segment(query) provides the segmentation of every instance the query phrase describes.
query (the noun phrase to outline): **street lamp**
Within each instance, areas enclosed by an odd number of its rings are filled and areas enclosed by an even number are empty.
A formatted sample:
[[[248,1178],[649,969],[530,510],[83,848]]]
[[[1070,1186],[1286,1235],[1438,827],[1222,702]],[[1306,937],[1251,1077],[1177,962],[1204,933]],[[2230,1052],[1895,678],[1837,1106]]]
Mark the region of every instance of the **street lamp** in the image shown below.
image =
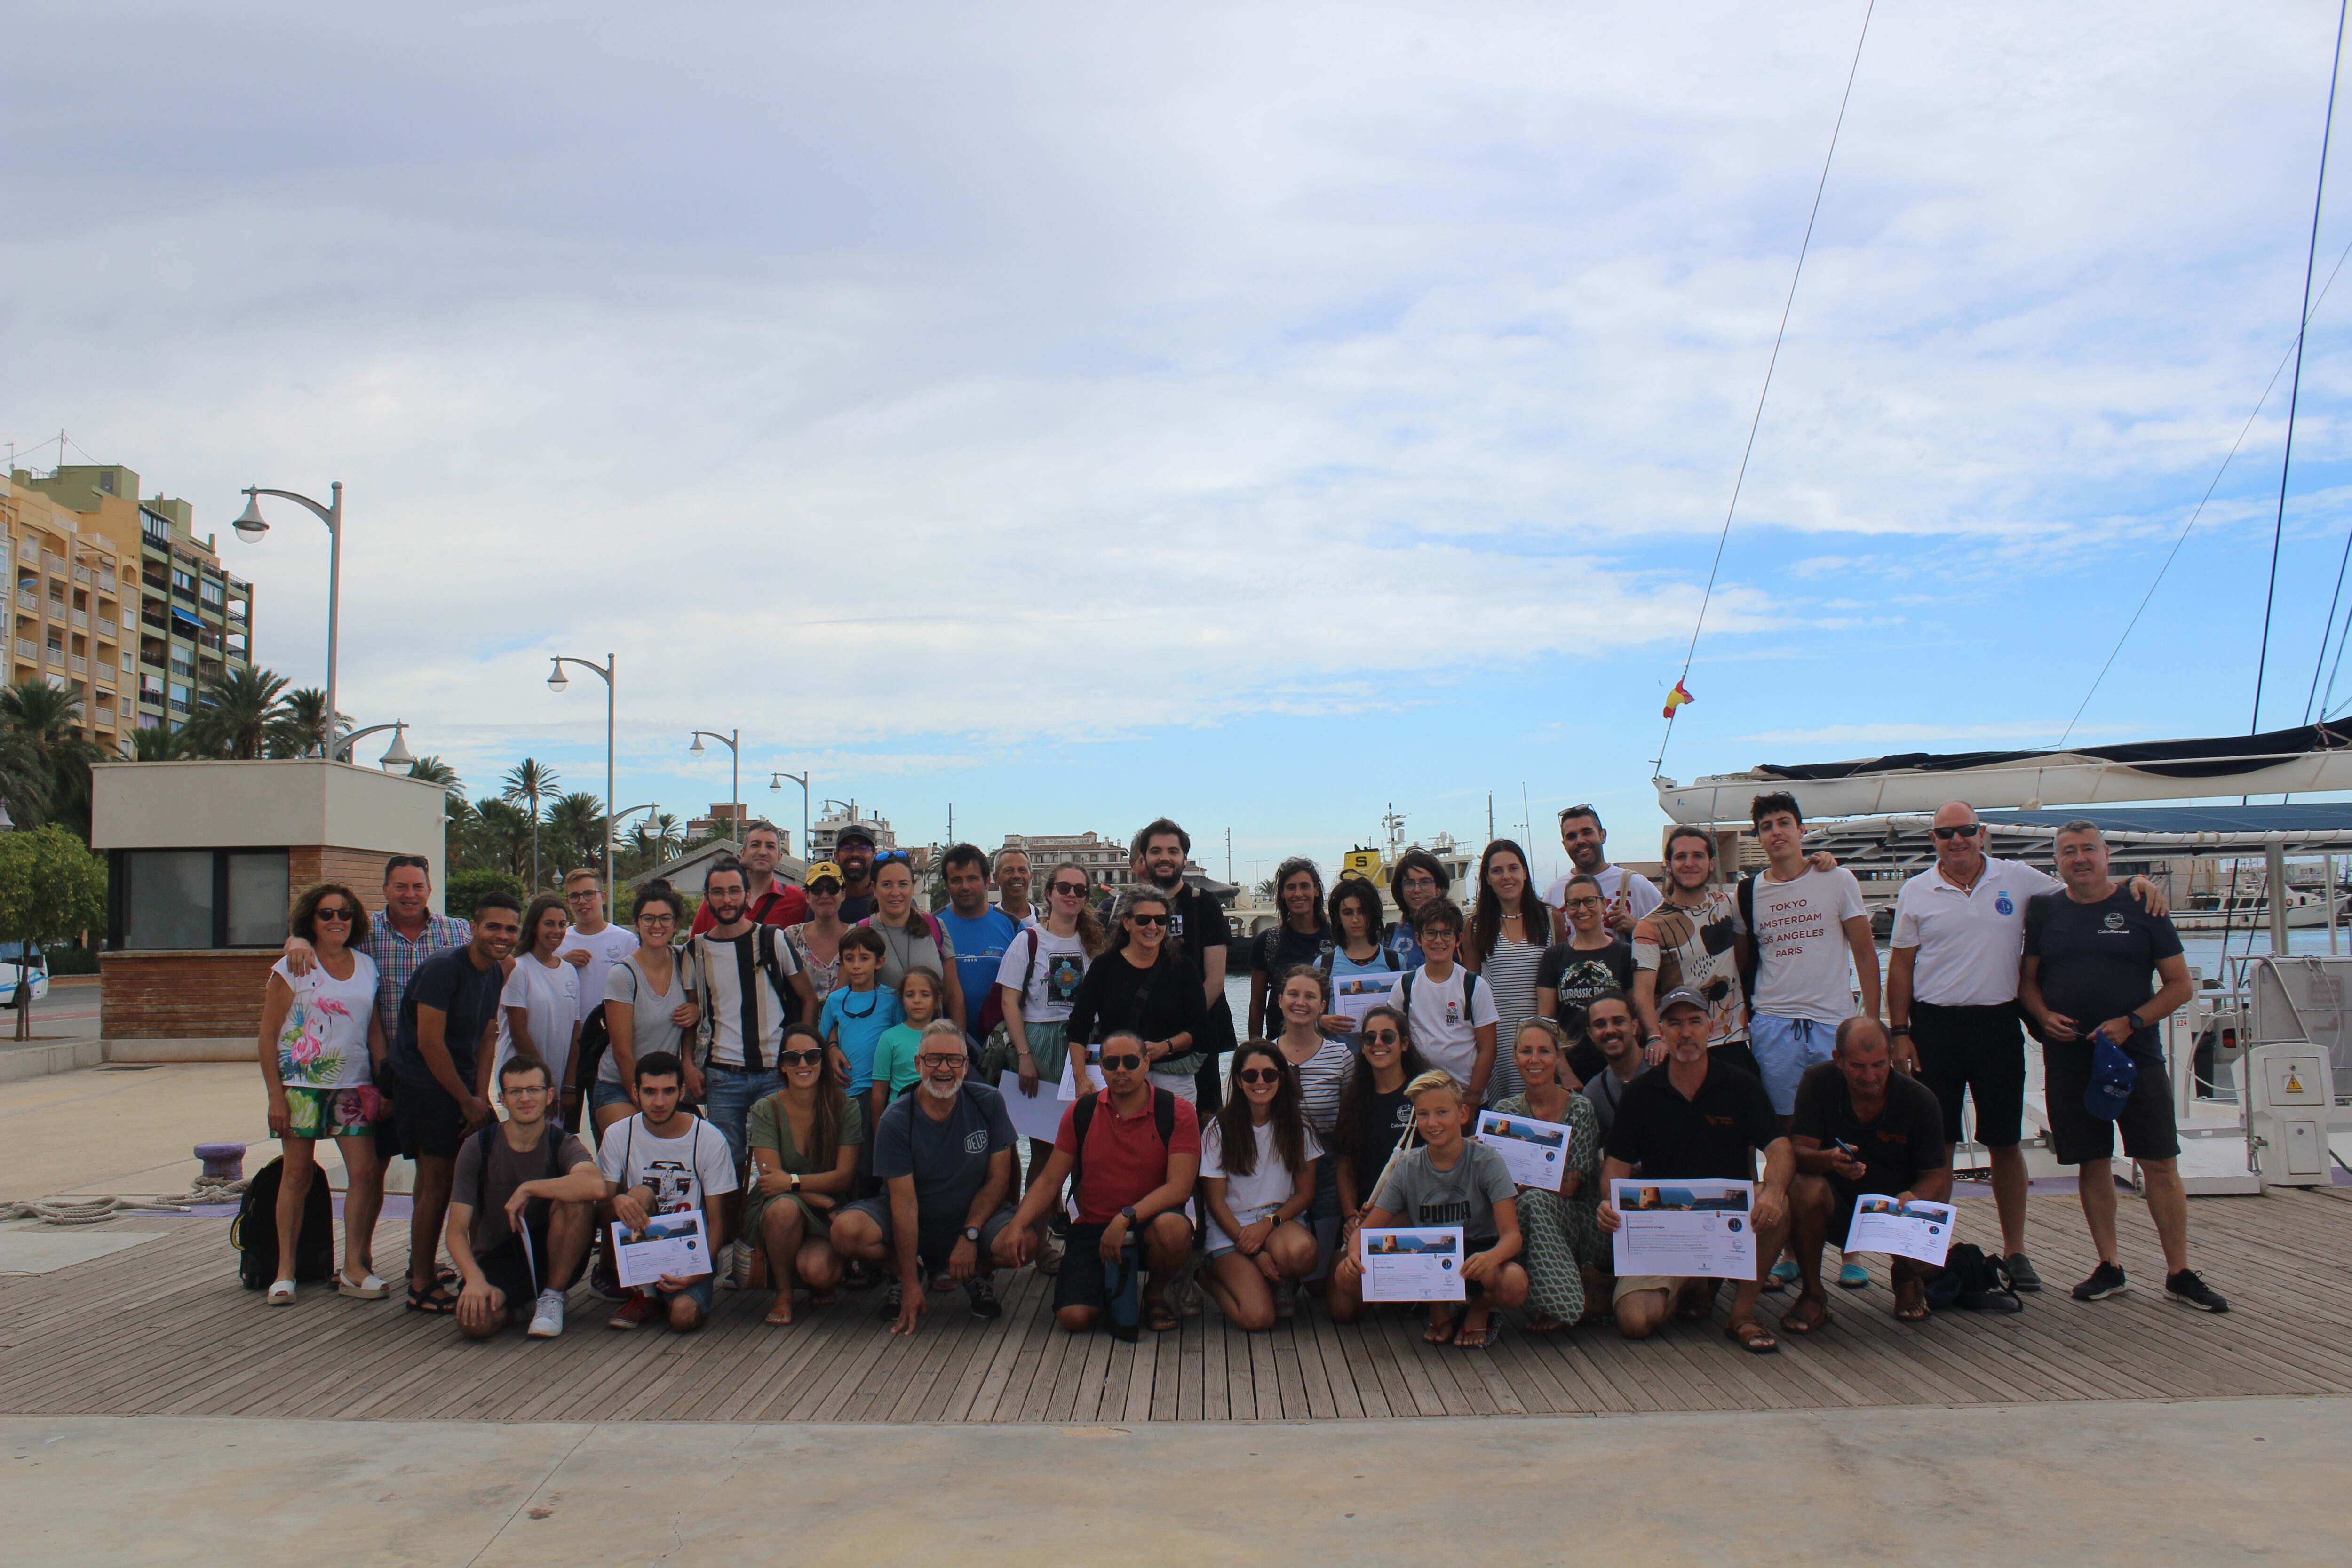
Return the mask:
[[[658,809],[657,803],[649,803],[630,807],[613,816],[611,819],[612,827],[616,833],[619,825],[629,817],[642,812],[653,812]],[[610,913],[610,900],[608,897],[608,917]]]
[[[378,759],[378,765],[384,771],[413,764],[416,760],[405,746],[404,739],[404,721],[387,724],[379,724],[346,733],[337,738],[333,745],[334,760],[343,760],[352,752],[359,739],[388,730],[393,731],[393,739],[385,752]]]
[[[614,799],[615,708],[614,671],[616,664],[615,656],[609,652],[605,662],[601,666],[590,660],[572,656],[554,656],[547,685],[551,691],[561,694],[569,686],[562,667],[569,662],[596,674],[605,681],[608,689],[607,736],[607,786],[605,795],[604,894],[606,910],[614,909],[614,819],[611,802]]]
[[[775,772],[772,778],[772,791],[780,793],[782,782],[788,779],[797,784],[803,792],[803,829],[802,856],[805,860],[810,857],[809,836],[810,815],[809,805],[809,772],[795,774],[786,772]]]
[[[706,738],[729,745],[730,752],[730,823],[739,842],[742,828],[742,816],[740,800],[740,729],[724,733],[695,730],[688,754],[698,759],[706,754],[706,749],[700,742]]]
[[[269,529],[258,508],[258,496],[265,494],[294,501],[313,512],[326,526],[331,535],[329,621],[327,645],[327,709],[331,733],[337,711],[339,617],[340,546],[342,510],[341,481],[331,482],[331,503],[324,506],[297,492],[249,486],[243,491],[248,498],[248,505],[232,525],[238,535],[248,543],[259,543]]]

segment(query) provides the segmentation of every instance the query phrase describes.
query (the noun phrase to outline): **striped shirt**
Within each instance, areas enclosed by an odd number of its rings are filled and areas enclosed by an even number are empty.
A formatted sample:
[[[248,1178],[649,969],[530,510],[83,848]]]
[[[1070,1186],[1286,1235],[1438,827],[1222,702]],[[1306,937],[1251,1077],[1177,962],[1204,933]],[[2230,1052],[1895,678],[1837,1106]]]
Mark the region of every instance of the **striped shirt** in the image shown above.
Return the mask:
[[[1482,964],[1479,973],[1491,992],[1497,1016],[1496,1057],[1486,1096],[1490,1105],[1524,1091],[1524,1081],[1517,1070],[1512,1047],[1518,1028],[1536,1014],[1537,982],[1543,947],[1498,936],[1494,951]]]
[[[413,942],[395,931],[386,916],[379,911],[371,918],[369,938],[358,948],[374,962],[380,977],[376,1005],[387,1042],[396,1037],[400,1001],[410,980],[424,961],[437,952],[470,942],[471,926],[467,920],[429,913],[421,937]]]
[[[1303,1118],[1320,1139],[1331,1137],[1342,1090],[1354,1065],[1354,1051],[1345,1039],[1324,1037],[1316,1054],[1302,1064],[1293,1063],[1300,1082]]]

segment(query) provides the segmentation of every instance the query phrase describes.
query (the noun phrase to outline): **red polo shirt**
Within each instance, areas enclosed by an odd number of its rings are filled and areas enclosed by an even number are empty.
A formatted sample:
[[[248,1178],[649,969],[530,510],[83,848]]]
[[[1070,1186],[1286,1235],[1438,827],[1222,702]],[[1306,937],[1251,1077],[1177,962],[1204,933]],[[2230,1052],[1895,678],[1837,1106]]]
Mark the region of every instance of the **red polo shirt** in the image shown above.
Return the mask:
[[[780,880],[772,880],[770,890],[751,903],[745,916],[753,922],[781,927],[805,923],[811,917],[812,912],[803,889],[785,885]],[[690,928],[690,934],[703,934],[716,923],[707,899],[699,907]]]
[[[1171,1153],[1200,1154],[1199,1125],[1193,1105],[1177,1099],[1171,1143],[1162,1146],[1155,1125],[1149,1094],[1135,1116],[1119,1115],[1107,1089],[1097,1093],[1097,1104],[1090,1121],[1077,1196],[1079,1224],[1105,1225],[1167,1182],[1167,1160]],[[1075,1103],[1065,1110],[1055,1142],[1055,1149],[1076,1153]]]

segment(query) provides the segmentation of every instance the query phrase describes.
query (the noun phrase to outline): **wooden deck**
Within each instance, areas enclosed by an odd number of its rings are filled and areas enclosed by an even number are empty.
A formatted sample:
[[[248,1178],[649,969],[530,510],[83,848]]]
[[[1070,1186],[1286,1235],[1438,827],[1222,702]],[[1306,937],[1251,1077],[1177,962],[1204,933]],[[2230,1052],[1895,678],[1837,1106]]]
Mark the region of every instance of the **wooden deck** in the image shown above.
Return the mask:
[[[1056,1331],[1049,1310],[1051,1282],[1027,1270],[1009,1279],[1004,1319],[982,1324],[947,1294],[915,1338],[893,1340],[873,1313],[879,1294],[852,1295],[781,1331],[761,1324],[764,1296],[721,1293],[715,1321],[697,1335],[607,1331],[599,1305],[576,1290],[572,1328],[557,1342],[462,1342],[451,1322],[307,1288],[296,1309],[272,1311],[236,1284],[223,1220],[131,1218],[121,1229],[167,1232],[162,1238],[45,1276],[0,1277],[0,1414],[95,1414],[398,1419],[1113,1423],[1746,1410],[2352,1393],[2352,1191],[2277,1192],[2262,1198],[2200,1198],[2191,1207],[2198,1264],[2234,1309],[2218,1319],[2168,1304],[2145,1215],[2126,1200],[2124,1261],[2137,1289],[2131,1298],[2085,1307],[2064,1294],[2092,1261],[2073,1197],[2033,1197],[2030,1247],[2051,1286],[2014,1319],[1955,1311],[1916,1330],[1893,1321],[1882,1270],[1868,1292],[1832,1291],[1835,1327],[1768,1358],[1740,1354],[1723,1339],[1720,1318],[1633,1345],[1603,1326],[1544,1338],[1513,1329],[1486,1353],[1423,1347],[1416,1321],[1391,1314],[1344,1329],[1308,1310],[1267,1334],[1244,1335],[1210,1312],[1134,1347]],[[379,1266],[398,1270],[406,1226],[384,1226]]]

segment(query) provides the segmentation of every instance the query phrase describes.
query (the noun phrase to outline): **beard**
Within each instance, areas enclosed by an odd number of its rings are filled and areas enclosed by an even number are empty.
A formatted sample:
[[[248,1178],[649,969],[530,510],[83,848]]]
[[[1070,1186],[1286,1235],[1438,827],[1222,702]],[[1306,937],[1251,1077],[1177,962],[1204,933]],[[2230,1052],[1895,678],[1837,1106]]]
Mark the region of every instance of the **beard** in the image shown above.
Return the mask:
[[[960,1091],[961,1084],[952,1082],[942,1086],[927,1076],[921,1079],[922,1090],[932,1100],[943,1102],[953,1100]]]
[[[1590,846],[1580,845],[1570,851],[1571,862],[1578,873],[1591,874],[1597,872],[1606,862],[1601,846],[1595,845]]]

